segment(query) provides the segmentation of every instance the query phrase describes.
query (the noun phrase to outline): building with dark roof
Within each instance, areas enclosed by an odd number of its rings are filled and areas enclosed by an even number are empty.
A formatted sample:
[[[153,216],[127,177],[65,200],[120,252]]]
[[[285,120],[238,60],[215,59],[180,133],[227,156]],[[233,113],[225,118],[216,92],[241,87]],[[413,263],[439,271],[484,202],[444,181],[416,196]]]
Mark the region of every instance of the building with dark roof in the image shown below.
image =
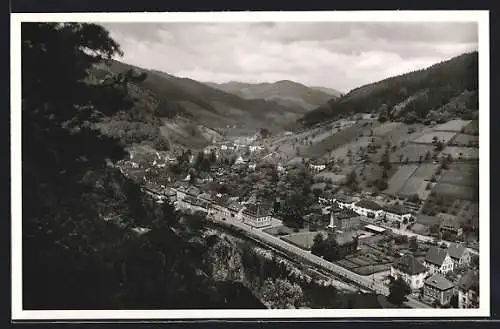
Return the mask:
[[[477,308],[479,305],[479,275],[477,271],[473,270],[469,270],[461,277],[459,281],[457,286],[458,290],[458,302],[459,308]]]
[[[391,276],[395,279],[401,278],[404,282],[405,281],[412,290],[417,290],[423,287],[425,278],[428,272],[426,267],[421,263],[412,255],[408,254],[403,256],[396,261],[391,265]]]
[[[451,258],[446,249],[441,248],[436,246],[431,246],[428,250],[425,256],[424,264],[428,269],[431,274],[439,273],[444,274],[449,273],[447,272],[453,271],[453,262]]]
[[[364,216],[371,218],[378,219],[382,218],[384,214],[384,210],[383,209],[380,205],[375,202],[368,200],[364,199],[359,201],[352,206],[352,210],[361,215]]]
[[[411,211],[404,207],[398,204],[394,204],[389,206],[384,209],[385,211],[385,218],[390,221],[394,221],[402,223],[406,218],[406,222],[410,220],[412,215]]]
[[[272,222],[271,212],[271,208],[265,205],[258,204],[252,203],[247,206],[242,212],[242,217],[244,223],[253,227],[258,227],[258,228],[270,226]]]
[[[360,225],[360,215],[350,209],[346,208],[339,211],[330,211],[330,223],[328,227],[332,229],[335,229],[343,231],[348,231],[357,229]]]
[[[440,305],[449,305],[451,298],[455,292],[455,288],[454,284],[447,279],[440,273],[437,273],[425,280],[423,292],[423,297],[429,301],[436,302]]]
[[[448,248],[447,250],[454,264],[454,268],[462,267],[464,266],[468,266],[470,262],[471,256],[469,251],[468,251],[466,246],[462,244],[452,243],[451,243]]]
[[[459,220],[454,216],[451,215],[447,216],[442,216],[445,215],[449,215],[447,214],[439,214],[438,218],[444,219],[442,220],[440,227],[440,231],[442,234],[449,233],[453,235],[460,236],[463,234],[463,229],[460,224]]]
[[[351,197],[347,196],[337,196],[334,200],[338,205],[341,208],[352,208],[353,204],[354,206],[354,201]]]

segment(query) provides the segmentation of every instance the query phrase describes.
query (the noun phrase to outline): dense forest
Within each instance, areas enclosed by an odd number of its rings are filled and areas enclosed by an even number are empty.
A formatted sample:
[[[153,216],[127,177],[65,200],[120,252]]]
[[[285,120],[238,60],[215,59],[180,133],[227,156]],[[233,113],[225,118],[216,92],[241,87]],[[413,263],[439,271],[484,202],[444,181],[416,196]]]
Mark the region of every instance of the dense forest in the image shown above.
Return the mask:
[[[478,112],[478,52],[473,52],[458,56],[425,69],[390,78],[354,89],[342,97],[332,99],[325,104],[305,114],[298,122],[305,126],[310,126],[355,113],[378,113],[381,121],[403,121],[407,123],[421,122],[427,124],[434,121],[439,123],[455,118],[471,119],[477,118]]]

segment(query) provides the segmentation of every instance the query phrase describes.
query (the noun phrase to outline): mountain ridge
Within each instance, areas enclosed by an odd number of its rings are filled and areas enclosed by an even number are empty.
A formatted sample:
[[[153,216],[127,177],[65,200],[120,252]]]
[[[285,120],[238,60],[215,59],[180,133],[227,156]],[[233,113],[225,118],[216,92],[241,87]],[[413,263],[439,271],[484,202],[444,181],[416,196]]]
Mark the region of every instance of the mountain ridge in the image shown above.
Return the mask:
[[[235,94],[246,99],[262,99],[275,101],[286,106],[298,106],[306,112],[322,104],[333,97],[331,94],[318,89],[307,86],[301,83],[289,80],[278,80],[280,81],[272,82],[250,83],[233,81],[222,83],[205,82],[205,84],[224,91]]]
[[[418,122],[429,123],[434,121],[441,122],[455,117],[476,118],[478,81],[478,53],[476,51],[463,54],[435,64],[423,69],[388,78],[358,87],[338,98],[332,98],[323,104],[307,113],[297,121],[300,125],[311,126],[346,115],[358,113],[377,113],[382,115],[382,120],[399,120],[407,122]],[[456,98],[461,98],[463,102],[456,102]],[[453,101],[453,106],[446,105]]]

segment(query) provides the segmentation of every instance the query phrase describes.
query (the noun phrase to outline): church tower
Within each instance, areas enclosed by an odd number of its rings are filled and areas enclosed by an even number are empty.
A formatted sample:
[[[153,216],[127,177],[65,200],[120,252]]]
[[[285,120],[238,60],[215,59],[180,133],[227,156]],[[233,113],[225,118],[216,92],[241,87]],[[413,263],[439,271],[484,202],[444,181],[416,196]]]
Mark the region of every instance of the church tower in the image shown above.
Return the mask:
[[[327,228],[333,230],[337,229],[336,228],[335,221],[333,214],[333,211],[330,211],[330,222]]]

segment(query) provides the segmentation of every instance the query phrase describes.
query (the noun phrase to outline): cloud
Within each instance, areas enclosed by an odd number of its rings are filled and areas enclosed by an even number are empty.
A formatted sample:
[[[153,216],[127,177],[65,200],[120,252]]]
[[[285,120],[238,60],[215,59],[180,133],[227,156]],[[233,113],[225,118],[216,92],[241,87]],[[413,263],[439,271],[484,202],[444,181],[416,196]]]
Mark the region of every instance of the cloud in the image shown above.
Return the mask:
[[[422,68],[471,50],[477,50],[478,36],[477,24],[465,22],[456,23],[424,22],[401,23],[337,22],[275,22],[239,23],[109,23],[103,24],[110,32],[111,36],[120,43],[125,53],[122,61],[145,68],[160,70],[174,75],[191,78],[201,81],[225,82],[230,81],[255,82],[270,82],[286,79],[310,85],[330,87],[345,92],[356,87],[408,71]]]

